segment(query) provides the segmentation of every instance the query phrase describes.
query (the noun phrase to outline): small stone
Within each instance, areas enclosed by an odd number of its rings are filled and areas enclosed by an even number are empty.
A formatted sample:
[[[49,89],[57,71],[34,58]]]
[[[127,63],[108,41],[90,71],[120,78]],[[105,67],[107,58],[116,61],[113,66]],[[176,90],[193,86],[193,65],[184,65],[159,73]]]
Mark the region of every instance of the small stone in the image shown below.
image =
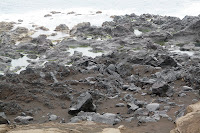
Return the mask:
[[[124,125],[120,125],[118,128],[118,129],[123,130],[125,129],[125,126]]]
[[[129,102],[134,102],[136,100],[133,96],[132,94],[125,94],[125,96],[123,98],[124,101]]]
[[[14,120],[14,121],[19,123],[20,122],[25,124],[28,123],[28,122],[33,120],[33,117],[29,116],[17,116]]]
[[[176,103],[174,102],[169,102],[167,103],[171,106],[176,106]]]
[[[133,117],[129,117],[131,118],[126,118],[125,120],[126,122],[130,122],[135,118]]]
[[[51,11],[52,14],[58,14],[62,12],[55,11]]]
[[[182,93],[181,93],[177,96],[182,97],[183,97],[187,95],[188,94]]]
[[[134,111],[138,109],[139,107],[133,103],[128,103],[127,106],[129,109],[129,111]]]
[[[53,15],[47,14],[45,15],[43,16],[45,17],[51,17]]]
[[[181,87],[183,88],[183,91],[192,91],[193,89],[193,88],[186,86]]]
[[[153,122],[155,122],[157,121],[153,118],[146,116],[140,116],[136,118],[140,121],[138,122],[142,123]]]
[[[170,110],[170,106],[165,106],[163,107],[165,111],[166,109],[167,111]]]
[[[61,123],[66,123],[65,119],[63,117],[60,122]]]
[[[125,104],[123,103],[119,103],[114,106],[118,107],[125,107]]]
[[[147,93],[142,92],[141,96],[143,96],[147,95]]]
[[[52,33],[51,36],[56,36],[58,34],[56,33]]]
[[[96,14],[101,14],[103,12],[101,11],[97,11]]]
[[[153,111],[159,110],[160,106],[160,104],[156,103],[152,103],[150,104],[149,104],[145,107],[151,112],[155,112]]]
[[[36,30],[50,31],[49,30],[49,29],[43,26],[39,26],[41,27],[37,27]]]
[[[157,121],[161,120],[160,119],[160,115],[159,114],[155,114],[151,117]]]
[[[23,20],[19,19],[18,22],[23,22]]]
[[[195,103],[199,101],[197,99],[193,99],[192,102]]]
[[[21,116],[26,116],[26,113],[22,112],[21,111]]]
[[[58,116],[57,116],[53,114],[49,116],[49,121],[54,121],[58,119]]]
[[[66,14],[75,14],[75,12],[73,11],[69,12]]]

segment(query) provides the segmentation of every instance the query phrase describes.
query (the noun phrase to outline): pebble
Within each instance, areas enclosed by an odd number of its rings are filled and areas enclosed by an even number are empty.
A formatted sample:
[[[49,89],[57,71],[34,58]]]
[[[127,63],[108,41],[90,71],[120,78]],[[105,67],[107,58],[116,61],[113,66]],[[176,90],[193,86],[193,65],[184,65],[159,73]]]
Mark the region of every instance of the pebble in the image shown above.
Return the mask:
[[[58,119],[58,116],[57,116],[53,114],[49,116],[49,121],[53,121]]]
[[[118,107],[125,107],[125,104],[123,103],[119,103],[114,106]]]

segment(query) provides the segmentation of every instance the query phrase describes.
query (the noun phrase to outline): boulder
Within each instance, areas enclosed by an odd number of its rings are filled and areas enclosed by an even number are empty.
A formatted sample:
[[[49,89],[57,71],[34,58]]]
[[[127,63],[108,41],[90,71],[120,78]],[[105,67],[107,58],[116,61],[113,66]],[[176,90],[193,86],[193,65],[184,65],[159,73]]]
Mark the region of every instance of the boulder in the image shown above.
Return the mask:
[[[96,107],[93,103],[93,100],[91,94],[88,92],[84,92],[86,93],[83,93],[78,97],[76,101],[73,101],[69,109],[68,113],[72,115],[76,115],[77,113],[81,111],[90,112],[94,112],[96,111]]]
[[[173,95],[173,91],[169,85],[164,81],[157,81],[157,82],[153,84],[151,90],[152,90],[152,94],[155,94],[163,97],[166,96],[172,96]]]
[[[188,113],[184,116],[183,116],[176,120],[176,128],[169,133],[199,133],[200,129],[200,102],[197,103],[189,106],[188,105],[187,111]]]
[[[69,31],[69,27],[64,24],[60,24],[60,25],[56,27],[54,31],[66,32],[67,34]]]
[[[24,27],[17,27],[13,32],[17,33],[18,34],[27,34],[28,33],[28,29]]]
[[[82,33],[85,29],[86,30],[91,26],[89,22],[82,22],[84,23],[80,23],[75,26],[70,30],[70,34],[73,35],[82,34],[81,31]]]

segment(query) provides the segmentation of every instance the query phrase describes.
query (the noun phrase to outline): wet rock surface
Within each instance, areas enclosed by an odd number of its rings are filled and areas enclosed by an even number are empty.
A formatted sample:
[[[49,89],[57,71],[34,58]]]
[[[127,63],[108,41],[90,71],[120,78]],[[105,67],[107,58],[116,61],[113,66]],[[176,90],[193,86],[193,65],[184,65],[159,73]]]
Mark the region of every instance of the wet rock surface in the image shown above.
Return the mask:
[[[70,35],[56,44],[49,39],[47,35],[42,35],[32,38],[30,37],[31,31],[24,27],[20,27],[13,29],[15,23],[1,22],[0,26],[0,45],[0,112],[4,112],[11,124],[45,123],[51,121],[64,123],[82,121],[94,121],[98,123],[104,123],[116,126],[123,124],[133,128],[137,132],[143,132],[168,133],[174,126],[173,122],[185,114],[185,110],[187,106],[195,102],[199,101],[200,84],[199,32],[199,17],[187,16],[181,20],[181,19],[174,17],[145,14],[138,16],[133,14],[122,16],[114,16],[113,21],[109,22],[104,22],[101,27],[93,26],[88,22],[84,22],[77,25],[70,29],[65,25],[61,25],[56,28],[56,32],[69,32]],[[13,68],[13,60],[21,59],[26,57],[26,66],[20,66]],[[94,57],[86,56],[81,52],[87,52],[88,48],[91,53],[102,53],[101,56]],[[3,123],[6,123],[4,116],[1,116]],[[60,12],[53,12],[50,14],[56,14]],[[137,35],[137,29],[141,34]],[[80,49],[86,51],[77,51]],[[19,116],[21,118],[14,119]]]

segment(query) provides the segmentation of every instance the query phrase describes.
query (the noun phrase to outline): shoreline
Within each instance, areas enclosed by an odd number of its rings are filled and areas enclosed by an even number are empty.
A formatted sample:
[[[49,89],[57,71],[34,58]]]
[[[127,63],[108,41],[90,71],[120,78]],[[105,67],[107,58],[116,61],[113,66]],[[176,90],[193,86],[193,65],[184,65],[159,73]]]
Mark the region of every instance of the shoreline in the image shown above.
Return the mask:
[[[63,123],[85,121],[89,120],[94,122],[117,126],[124,125],[138,132],[142,132],[169,133],[175,126],[174,122],[186,113],[186,107],[199,101],[200,79],[199,70],[200,54],[200,16],[187,16],[182,19],[175,17],[147,14],[137,15],[133,13],[129,15],[113,16],[113,21],[107,21],[103,22],[102,26],[94,26],[87,22],[83,22],[71,27],[64,23],[56,25],[49,37],[55,37],[57,34],[65,37],[58,40],[50,40],[47,35],[42,35],[31,37],[34,32],[26,27],[17,27],[13,30],[15,23],[9,22],[0,22],[0,72],[5,74],[0,76],[0,112],[4,112],[7,117],[4,122],[17,125],[45,123],[51,121],[57,123]],[[24,58],[27,66],[24,67],[21,62],[13,68],[13,62]],[[39,30],[48,31],[44,24],[38,26],[33,24],[35,30]],[[57,12],[53,12],[49,15],[62,14]],[[95,14],[101,15],[100,10]]]

